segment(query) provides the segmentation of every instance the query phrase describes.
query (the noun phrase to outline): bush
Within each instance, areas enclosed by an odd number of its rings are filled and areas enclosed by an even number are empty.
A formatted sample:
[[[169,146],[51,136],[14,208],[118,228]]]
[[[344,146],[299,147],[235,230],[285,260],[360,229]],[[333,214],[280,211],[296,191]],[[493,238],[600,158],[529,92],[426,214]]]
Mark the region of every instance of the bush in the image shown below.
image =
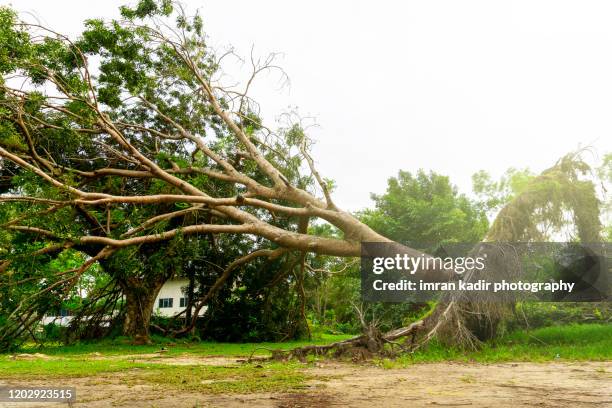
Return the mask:
[[[589,303],[585,302],[577,303],[551,303],[526,302],[517,304],[514,318],[508,321],[508,327],[510,330],[526,328],[534,328],[586,323],[607,323],[612,322],[612,304],[605,302],[597,302]]]
[[[50,323],[43,326],[42,334],[40,340],[43,341],[53,341],[64,342],[66,339],[68,334],[67,327],[59,325],[55,323]]]

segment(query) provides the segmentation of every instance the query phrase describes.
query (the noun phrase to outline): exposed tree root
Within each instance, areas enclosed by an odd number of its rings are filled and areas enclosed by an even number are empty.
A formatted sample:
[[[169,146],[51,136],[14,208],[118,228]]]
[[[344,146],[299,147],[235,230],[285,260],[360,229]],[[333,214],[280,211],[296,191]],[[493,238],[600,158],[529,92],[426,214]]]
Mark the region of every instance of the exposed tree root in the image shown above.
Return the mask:
[[[400,328],[381,334],[378,330],[372,329],[364,334],[348,339],[324,345],[312,345],[301,347],[286,351],[280,350],[270,350],[272,354],[271,358],[276,360],[297,359],[305,362],[308,355],[322,356],[327,355],[331,355],[335,357],[349,356],[355,360],[363,360],[375,355],[380,355],[386,353],[385,344],[391,344],[400,346],[403,351],[412,348],[418,332],[422,331],[425,323],[423,319],[408,326]],[[410,337],[410,341],[405,344],[399,344],[394,341],[405,337]]]

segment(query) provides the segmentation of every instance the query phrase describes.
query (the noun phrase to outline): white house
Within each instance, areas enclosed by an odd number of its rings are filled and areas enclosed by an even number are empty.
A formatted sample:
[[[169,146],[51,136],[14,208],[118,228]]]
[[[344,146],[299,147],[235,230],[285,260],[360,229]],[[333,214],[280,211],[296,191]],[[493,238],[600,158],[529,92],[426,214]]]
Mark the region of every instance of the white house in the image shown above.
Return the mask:
[[[68,326],[73,318],[72,313],[64,309],[60,309],[59,315],[55,316],[51,315],[44,315],[42,319],[42,324],[45,325],[52,323],[59,326]]]
[[[171,317],[181,312],[186,308],[187,302],[186,294],[189,283],[188,279],[170,279],[162,287],[159,292],[153,306],[153,315],[167,317]],[[68,311],[61,309],[59,315],[55,316],[49,316],[45,315],[41,322],[45,325],[52,323],[61,326],[67,326],[73,318],[72,314]],[[204,306],[199,312],[199,316],[203,315],[208,307]]]
[[[163,285],[158,294],[153,307],[153,314],[158,316],[171,317],[183,311],[187,305],[187,299],[186,294],[189,283],[188,279],[171,279]],[[207,307],[203,307],[199,313],[200,316],[204,314]]]

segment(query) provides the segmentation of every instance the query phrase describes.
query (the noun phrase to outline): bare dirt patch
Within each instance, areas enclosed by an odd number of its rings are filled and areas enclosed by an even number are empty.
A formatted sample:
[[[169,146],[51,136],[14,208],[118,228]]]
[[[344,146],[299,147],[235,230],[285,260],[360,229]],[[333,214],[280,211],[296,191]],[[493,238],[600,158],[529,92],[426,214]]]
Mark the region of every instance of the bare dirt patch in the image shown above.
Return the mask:
[[[323,362],[314,367],[305,367],[304,371],[314,376],[305,390],[289,393],[257,393],[249,395],[217,395],[168,389],[132,380],[129,373],[113,374],[102,376],[67,379],[63,385],[77,386],[78,401],[74,407],[151,407],[170,406],[174,408],[191,407],[266,407],[273,408],[334,407],[433,407],[437,406],[506,407],[612,407],[612,362],[581,362],[478,364],[445,363],[421,364],[399,369],[385,369],[373,366],[331,362]],[[10,380],[12,384],[48,386],[57,385],[57,381],[26,381]],[[36,407],[67,406],[59,404],[35,404],[21,403],[10,405],[0,403],[0,407]],[[200,364],[211,357],[195,358]],[[187,363],[178,356],[177,364]],[[212,363],[218,363],[222,360],[213,358]],[[0,380],[0,386],[9,382]]]
[[[178,365],[176,366],[196,365],[219,366],[237,366],[246,360],[234,357],[212,356],[204,356],[200,357],[187,354],[183,355],[170,357],[166,356],[155,355],[144,358],[140,358],[136,357],[131,359],[135,362],[149,363],[153,362],[157,364]]]
[[[195,357],[191,355],[185,355],[183,356],[178,356],[170,358],[165,358],[156,360],[156,363],[172,365],[197,365],[220,366],[235,366],[240,364],[242,360],[235,357],[210,356],[200,357]]]
[[[444,406],[549,407],[612,406],[612,362],[580,362],[576,363],[547,363],[469,364],[445,363],[415,365],[408,368],[387,370],[369,367],[341,366],[324,367],[316,369],[321,375],[332,375],[322,392],[334,397],[339,407],[343,405],[361,407],[380,405],[385,407],[426,406]],[[345,375],[337,377],[341,372]]]
[[[186,353],[182,355],[170,355],[162,353],[146,353],[136,354],[114,355],[102,355],[99,353],[88,354],[88,358],[94,360],[126,360],[138,363],[150,363],[182,366],[189,365],[227,366],[238,365],[247,361],[245,358],[218,356],[196,356]]]
[[[35,353],[31,354],[29,353],[27,354],[23,354],[11,355],[10,354],[9,359],[16,360],[35,360],[39,359],[48,360],[52,358],[44,354],[39,353]]]

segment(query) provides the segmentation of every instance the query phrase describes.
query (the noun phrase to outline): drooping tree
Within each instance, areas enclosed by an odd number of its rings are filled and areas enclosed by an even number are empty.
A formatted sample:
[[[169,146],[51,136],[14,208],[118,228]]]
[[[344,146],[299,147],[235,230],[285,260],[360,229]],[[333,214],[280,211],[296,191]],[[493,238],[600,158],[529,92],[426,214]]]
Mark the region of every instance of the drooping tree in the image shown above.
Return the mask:
[[[560,231],[570,224],[572,237],[577,242],[596,243],[601,241],[602,225],[600,217],[600,202],[591,176],[591,169],[580,157],[580,152],[569,154],[558,160],[556,164],[539,175],[530,177],[522,177],[521,185],[501,208],[483,241],[496,243],[537,242],[552,238],[551,232]],[[514,303],[510,302],[501,302],[485,297],[480,299],[468,298],[461,294],[444,297],[432,315],[428,316],[427,323],[428,331],[427,338],[438,336],[447,341],[451,339],[465,345],[475,347],[479,342],[496,336],[503,320],[509,314]],[[514,267],[519,261],[518,250],[515,256],[505,256],[502,263],[493,273],[498,277],[512,277],[515,272]],[[484,276],[476,271],[470,271],[463,279],[473,281],[490,276]]]

